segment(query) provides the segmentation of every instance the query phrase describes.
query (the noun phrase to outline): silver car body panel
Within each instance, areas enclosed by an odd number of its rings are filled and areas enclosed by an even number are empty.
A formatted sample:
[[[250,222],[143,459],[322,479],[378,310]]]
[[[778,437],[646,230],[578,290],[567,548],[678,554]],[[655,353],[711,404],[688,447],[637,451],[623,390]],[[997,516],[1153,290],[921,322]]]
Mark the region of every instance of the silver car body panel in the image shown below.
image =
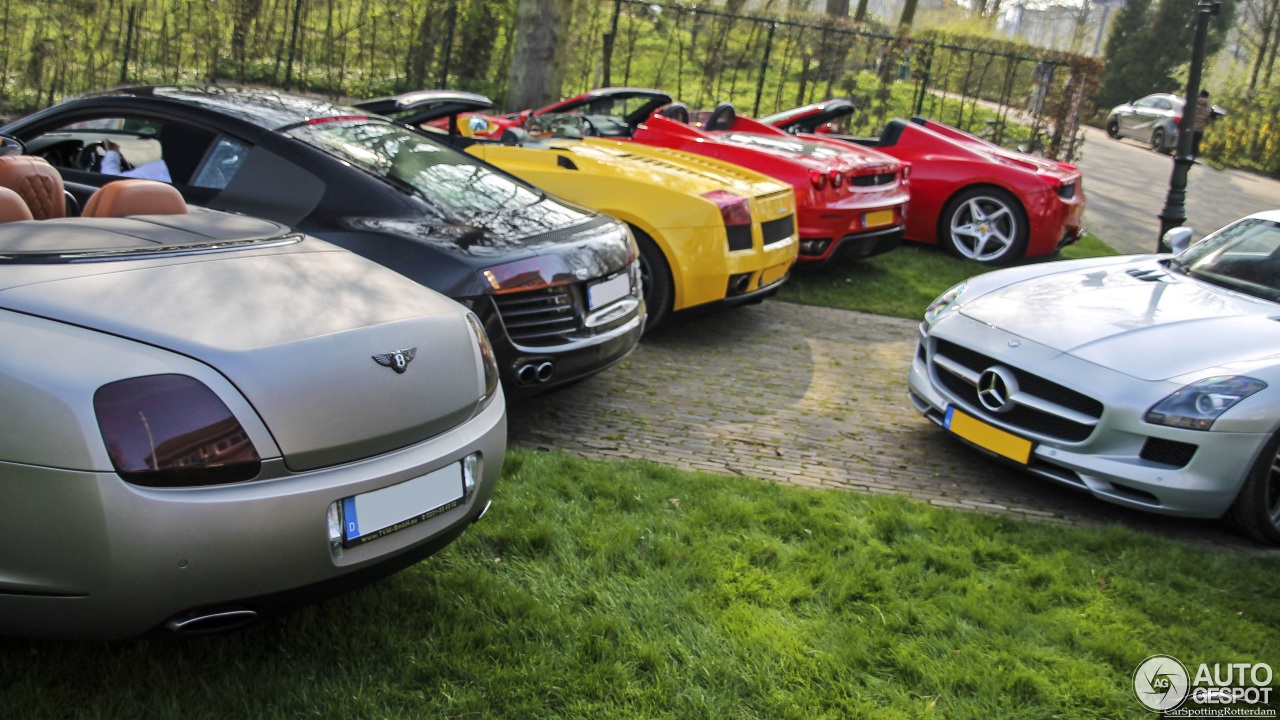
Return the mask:
[[[270,240],[282,227],[219,213],[193,212],[189,222],[167,218],[168,231],[103,220],[30,221],[0,225],[0,397],[5,410],[0,433],[0,494],[8,511],[0,529],[0,634],[123,637],[146,631],[186,611],[330,582],[410,556],[453,537],[485,509],[501,470],[506,440],[505,404],[500,386],[485,398],[485,365],[464,307],[387,269],[305,235],[229,251],[213,230],[254,225]],[[108,383],[152,375],[183,375],[198,380],[228,407],[263,460],[256,478],[234,484],[163,488],[132,485],[116,473],[94,410],[94,393]],[[331,504],[458,464],[472,454],[480,459],[473,485],[457,506],[375,540],[334,552],[326,513]],[[402,374],[373,357],[410,348],[417,352]],[[158,233],[137,243],[107,237],[126,229],[132,238]],[[123,257],[95,254],[124,247]]]
[[[1230,506],[1259,451],[1280,425],[1280,326],[1278,305],[1162,270],[1159,260],[1169,256],[1137,256],[1048,263],[999,271],[973,278],[957,307],[919,330],[919,347],[908,376],[911,398],[917,409],[940,426],[950,406],[1034,444],[1026,470],[1126,506],[1173,515],[1217,518]],[[1238,374],[1263,380],[1269,387],[1228,410],[1207,432],[1145,422],[1148,410],[1177,390],[1204,377]],[[1058,432],[1055,425],[1031,426],[1009,413],[991,411],[963,390],[982,371],[1001,368],[1031,376],[1038,388],[1025,392],[1027,403],[1038,403],[1059,421],[1073,424],[1078,436]],[[1194,445],[1194,453],[1182,468],[1143,458],[1143,449],[1149,440]],[[1101,411],[1093,418],[1063,405],[1078,406],[1079,397],[1096,400]]]

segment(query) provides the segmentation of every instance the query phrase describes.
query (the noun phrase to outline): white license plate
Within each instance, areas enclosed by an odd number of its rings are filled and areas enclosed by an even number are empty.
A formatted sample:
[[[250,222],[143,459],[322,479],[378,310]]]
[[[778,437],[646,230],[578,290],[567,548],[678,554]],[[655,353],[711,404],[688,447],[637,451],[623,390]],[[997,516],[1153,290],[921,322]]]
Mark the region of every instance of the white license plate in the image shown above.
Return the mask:
[[[460,505],[464,496],[462,463],[453,464],[414,479],[374,491],[343,499],[343,546],[350,547],[379,538],[416,524]]]
[[[624,271],[614,277],[594,283],[588,287],[588,300],[589,310],[593,311],[598,308],[605,306],[629,295],[631,291],[630,273]]]

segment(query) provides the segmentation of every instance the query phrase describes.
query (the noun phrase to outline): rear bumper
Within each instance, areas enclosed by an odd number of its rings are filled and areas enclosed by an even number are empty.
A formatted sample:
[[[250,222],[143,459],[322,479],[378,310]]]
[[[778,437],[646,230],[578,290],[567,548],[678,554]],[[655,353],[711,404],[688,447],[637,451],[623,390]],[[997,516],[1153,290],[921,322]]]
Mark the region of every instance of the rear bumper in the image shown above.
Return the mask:
[[[802,251],[797,261],[809,265],[816,265],[860,259],[888,252],[896,248],[902,243],[904,236],[904,226],[898,225],[884,228],[849,234],[828,243],[819,242],[810,244],[802,242]],[[805,254],[805,249],[810,249],[812,254]]]
[[[173,489],[144,488],[126,484],[117,475],[0,463],[0,496],[11,499],[11,513],[0,535],[0,634],[98,638],[130,637],[205,608],[241,608],[255,612],[316,601],[324,596],[301,591],[308,587],[329,595],[399,570],[451,542],[486,507],[500,474],[506,445],[506,407],[500,392],[485,410],[467,422],[428,441],[362,461],[301,473],[289,473],[279,459],[265,462],[262,475],[271,479],[217,487]],[[335,553],[329,548],[327,514],[330,505],[348,497],[401,483],[459,462],[472,452],[483,459],[476,486],[457,507],[376,540]]]

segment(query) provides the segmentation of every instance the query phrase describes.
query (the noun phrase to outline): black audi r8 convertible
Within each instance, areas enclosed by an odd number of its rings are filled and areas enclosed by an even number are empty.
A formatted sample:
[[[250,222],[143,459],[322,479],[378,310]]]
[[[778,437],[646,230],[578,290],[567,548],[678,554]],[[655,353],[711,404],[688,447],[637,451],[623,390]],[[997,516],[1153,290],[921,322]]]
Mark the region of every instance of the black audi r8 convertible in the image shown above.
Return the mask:
[[[373,260],[467,305],[480,317],[495,349],[509,399],[583,378],[616,363],[634,348],[643,330],[644,313],[635,243],[624,223],[553,197],[488,164],[366,111],[270,90],[218,86],[128,87],[72,99],[13,122],[0,130],[25,142],[29,154],[43,157],[60,171],[72,205],[85,202],[95,189],[124,175],[170,181],[191,204],[254,215],[288,224]]]

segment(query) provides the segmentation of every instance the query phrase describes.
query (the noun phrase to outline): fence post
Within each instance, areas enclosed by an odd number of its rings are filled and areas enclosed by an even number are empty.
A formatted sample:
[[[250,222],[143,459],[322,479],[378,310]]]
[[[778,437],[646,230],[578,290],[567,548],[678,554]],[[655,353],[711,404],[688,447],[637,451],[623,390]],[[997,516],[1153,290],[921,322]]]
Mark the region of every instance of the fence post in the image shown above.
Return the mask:
[[[132,39],[134,34],[137,5],[134,3],[130,7],[127,23],[125,43],[121,67],[119,84],[126,84],[128,76],[128,66],[132,49]]]
[[[931,77],[932,63],[936,45],[933,41],[927,41],[929,45],[925,54],[924,66],[913,112],[913,116],[923,116],[923,105]]]
[[[759,72],[757,84],[754,108],[752,116],[758,118],[760,113],[760,107],[763,90],[765,76],[768,66],[771,52],[771,48],[774,35],[777,26],[777,22],[770,22],[766,38],[765,48]]]
[[[610,26],[610,30],[602,39],[602,63],[603,67],[602,78],[602,87],[608,87],[612,85],[611,74],[611,65],[614,46],[617,34],[621,6],[623,0],[615,0],[613,13]]]

